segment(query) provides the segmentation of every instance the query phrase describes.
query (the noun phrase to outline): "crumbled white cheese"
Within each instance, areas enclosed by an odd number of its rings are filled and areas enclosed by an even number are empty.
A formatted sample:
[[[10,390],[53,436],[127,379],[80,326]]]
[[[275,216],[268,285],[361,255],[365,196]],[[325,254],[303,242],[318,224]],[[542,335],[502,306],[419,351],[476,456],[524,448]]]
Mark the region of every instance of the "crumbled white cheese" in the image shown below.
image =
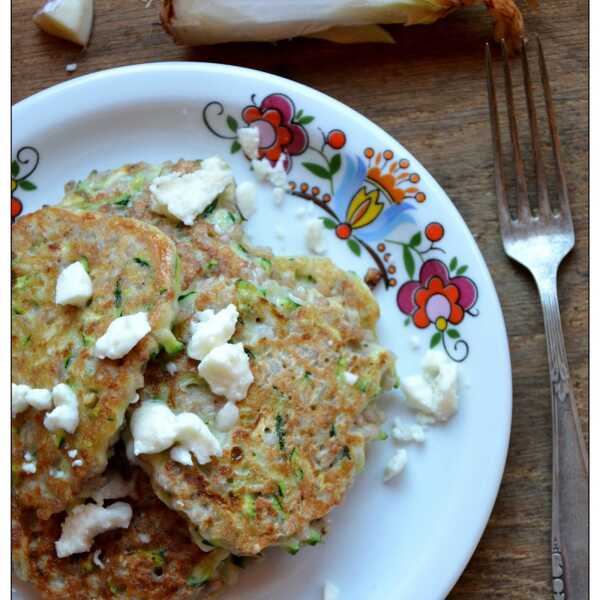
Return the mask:
[[[176,414],[165,404],[157,401],[144,401],[139,409],[135,411],[131,419],[130,428],[134,440],[133,451],[135,455],[144,454],[151,454],[161,452],[171,447],[177,442],[183,451],[176,450],[171,452],[171,458],[184,464],[191,464],[190,452],[194,454],[199,464],[205,464],[209,462],[211,456],[221,456],[222,452],[219,442],[210,431],[204,422],[198,415],[187,412]]]
[[[82,46],[86,46],[91,34],[94,12],[94,0],[48,0],[35,14],[33,18],[35,24],[44,31],[57,37],[73,42]]]
[[[236,326],[239,314],[235,305],[229,304],[227,307],[215,313],[213,310],[209,309],[197,313],[191,323],[191,327],[192,335],[187,346],[187,353],[189,357],[197,360],[201,360],[213,349],[229,341],[235,331]]]
[[[309,251],[316,254],[322,254],[326,252],[325,233],[325,227],[323,221],[317,218],[312,218],[307,222],[305,230],[305,242]]]
[[[71,264],[62,271],[57,278],[55,294],[55,303],[61,305],[71,305],[79,307],[83,307],[92,296],[93,291],[92,282],[82,263],[78,261]]]
[[[340,594],[339,588],[331,582],[326,581],[323,587],[323,600],[339,600]]]
[[[172,362],[167,362],[169,363],[166,363],[165,367],[168,373],[172,376],[176,374],[178,370],[177,366],[176,364]]]
[[[177,435],[176,416],[167,405],[161,402],[145,401],[133,414],[130,423],[130,428],[134,441],[134,455],[149,454],[161,452],[174,444]]]
[[[16,384],[12,383],[11,388],[11,408],[13,417],[27,409],[30,406],[38,410],[46,410],[52,407],[52,396],[50,391],[45,389],[30,388],[27,384]]]
[[[29,462],[33,460],[33,455],[29,452],[25,452],[24,455],[24,460]]]
[[[250,182],[242,182],[237,186],[236,193],[236,201],[238,208],[245,219],[249,219],[256,211],[256,187],[254,183]]]
[[[72,464],[73,467],[80,467],[82,466],[84,461],[81,459],[77,459],[73,461]]]
[[[186,448],[182,446],[175,446],[170,449],[170,456],[172,460],[181,464],[188,466],[193,466],[193,459],[190,451]]]
[[[231,402],[227,402],[218,412],[216,416],[216,428],[222,431],[230,431],[239,422],[239,410],[235,403]]]
[[[398,449],[395,453],[387,463],[385,467],[383,477],[385,483],[401,473],[406,465],[408,457],[406,449]]]
[[[215,156],[203,160],[199,169],[191,173],[172,173],[155,178],[149,187],[152,194],[151,210],[157,213],[173,217],[180,220],[186,225],[191,226],[195,220],[225,189],[229,184],[233,183],[233,176],[229,165],[219,157]]]
[[[57,556],[61,558],[90,550],[95,536],[110,530],[118,528],[128,528],[132,517],[132,510],[128,503],[117,502],[106,508],[93,504],[78,505],[71,510],[63,523],[61,537],[55,544]]]
[[[392,431],[392,437],[395,441],[407,443],[412,442],[423,443],[425,440],[425,432],[422,426],[418,424],[403,424],[400,418],[396,417],[394,420]]]
[[[139,312],[134,314],[120,317],[112,321],[107,329],[106,333],[97,340],[94,349],[94,355],[99,358],[119,359],[126,355],[142,339],[152,330],[148,320],[148,316],[146,312]]]
[[[400,380],[400,386],[406,398],[406,402],[409,407],[427,414],[439,421],[446,421],[456,413],[458,402],[458,366],[442,352],[430,350],[426,353],[421,365],[422,374],[411,375]]]
[[[343,375],[345,382],[349,385],[353,385],[357,382],[359,378],[358,375],[348,371],[344,371]]]
[[[102,551],[99,549],[94,552],[92,560],[93,560],[93,563],[101,569],[104,569],[105,566],[103,562],[101,561],[100,556]]]
[[[242,150],[247,157],[251,159],[258,159],[258,152],[260,141],[260,133],[258,128],[253,126],[240,128],[237,129],[237,138]]]
[[[52,400],[55,408],[44,416],[44,426],[50,431],[56,431],[60,429],[67,431],[69,433],[74,433],[79,423],[79,410],[77,397],[74,391],[66,384],[62,383],[56,385],[52,391]]]
[[[90,496],[98,505],[102,505],[105,500],[118,499],[133,495],[134,490],[134,480],[125,481],[121,475],[116,472],[112,472],[105,483]]]
[[[195,413],[184,412],[177,415],[176,419],[177,423],[177,430],[176,441],[182,446],[195,455],[199,464],[205,464],[210,462],[211,456],[221,456],[222,451],[219,443],[201,418]]]
[[[139,394],[135,393],[132,400],[131,399],[130,404],[134,404],[138,402],[139,400]]]
[[[275,188],[287,189],[288,185],[287,173],[284,167],[284,156],[282,154],[276,164],[273,167],[270,160],[266,158],[252,160],[252,168],[257,178],[261,181],[267,181]]]
[[[77,457],[78,451],[77,449],[72,449],[67,452],[68,457],[73,459]]]
[[[144,544],[146,544],[150,543],[151,539],[151,537],[147,534],[143,533],[139,533],[138,536],[139,541]]]
[[[32,474],[36,473],[37,468],[36,465],[36,461],[33,461],[29,462],[24,462],[21,467],[22,471],[27,473]]]
[[[435,424],[437,421],[435,418],[430,415],[418,412],[415,416],[416,419],[418,423],[424,426]]]
[[[58,479],[63,479],[65,478],[65,474],[64,470],[51,468],[49,471],[49,476]]]
[[[198,372],[208,383],[213,393],[224,397],[230,401],[236,401],[245,398],[249,387],[254,380],[247,356],[241,343],[235,344],[223,344],[211,350],[204,358],[198,367]]]

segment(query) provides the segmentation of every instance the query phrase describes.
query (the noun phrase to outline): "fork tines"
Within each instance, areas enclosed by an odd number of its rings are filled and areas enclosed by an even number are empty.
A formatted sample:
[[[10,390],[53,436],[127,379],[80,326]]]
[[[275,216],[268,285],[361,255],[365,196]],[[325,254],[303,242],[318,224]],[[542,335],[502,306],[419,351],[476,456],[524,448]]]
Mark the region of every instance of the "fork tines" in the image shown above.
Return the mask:
[[[486,65],[489,105],[494,153],[495,181],[501,227],[505,229],[516,222],[529,222],[533,220],[548,221],[561,218],[570,222],[571,219],[566,184],[560,156],[560,144],[548,75],[541,42],[538,36],[537,41],[540,76],[542,82],[549,127],[558,182],[558,191],[560,203],[560,214],[553,215],[548,192],[548,185],[542,155],[539,130],[527,53],[527,41],[522,38],[521,49],[521,60],[537,186],[539,217],[533,217],[528,198],[527,181],[519,137],[514,101],[512,80],[507,48],[503,39],[501,42],[508,118],[517,189],[517,212],[516,221],[511,220],[502,163],[502,152],[496,90],[494,80],[490,45],[486,44]]]

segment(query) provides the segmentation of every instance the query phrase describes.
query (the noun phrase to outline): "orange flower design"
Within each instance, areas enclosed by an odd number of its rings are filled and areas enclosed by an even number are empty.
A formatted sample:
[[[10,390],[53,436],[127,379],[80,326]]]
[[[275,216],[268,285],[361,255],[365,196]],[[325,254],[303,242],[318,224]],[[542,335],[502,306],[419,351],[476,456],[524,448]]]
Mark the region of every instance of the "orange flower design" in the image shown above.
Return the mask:
[[[277,161],[282,152],[282,148],[289,144],[291,140],[291,134],[287,127],[282,126],[282,118],[280,112],[274,109],[268,110],[261,114],[257,107],[249,107],[244,114],[245,121],[250,125],[258,121],[263,121],[271,125],[273,129],[267,130],[270,134],[270,144],[266,149],[261,148],[258,154],[262,157],[266,157],[273,162]]]
[[[247,125],[256,127],[259,132],[259,158],[267,157],[274,165],[283,154],[285,168],[289,170],[290,162],[290,157],[304,152],[308,144],[308,136],[301,122],[294,122],[294,105],[290,98],[282,94],[272,94],[265,98],[259,106],[253,105],[247,106],[242,113],[242,117]]]
[[[429,281],[426,287],[417,291],[414,297],[417,309],[413,317],[414,324],[420,328],[426,328],[433,322],[438,330],[443,331],[446,329],[449,323],[456,325],[462,321],[464,316],[464,310],[459,304],[460,293],[457,287],[449,282],[446,286],[440,277],[434,276]]]

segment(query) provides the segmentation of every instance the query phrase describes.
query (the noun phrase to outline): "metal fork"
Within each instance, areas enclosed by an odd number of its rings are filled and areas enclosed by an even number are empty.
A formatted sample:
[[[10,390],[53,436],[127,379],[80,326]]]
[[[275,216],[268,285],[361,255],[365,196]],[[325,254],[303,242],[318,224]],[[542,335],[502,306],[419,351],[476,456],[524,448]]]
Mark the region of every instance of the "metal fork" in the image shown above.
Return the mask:
[[[534,215],[529,204],[526,179],[515,114],[510,66],[504,41],[502,47],[507,107],[517,189],[517,214],[514,220],[510,214],[505,182],[502,170],[501,140],[490,47],[486,44],[486,64],[489,102],[495,166],[495,183],[501,233],[506,254],[529,270],[534,278],[540,295],[545,327],[551,386],[553,442],[552,518],[551,539],[552,592],[554,600],[584,600],[588,598],[588,530],[589,523],[588,502],[588,460],[570,380],[557,295],[557,274],[560,263],[574,246],[574,233],[564,173],[560,156],[560,145],[549,80],[541,43],[537,38],[539,65],[558,181],[559,209],[556,213],[551,208],[542,156],[532,85],[527,57],[527,43],[522,39],[521,58],[537,184],[538,212]]]

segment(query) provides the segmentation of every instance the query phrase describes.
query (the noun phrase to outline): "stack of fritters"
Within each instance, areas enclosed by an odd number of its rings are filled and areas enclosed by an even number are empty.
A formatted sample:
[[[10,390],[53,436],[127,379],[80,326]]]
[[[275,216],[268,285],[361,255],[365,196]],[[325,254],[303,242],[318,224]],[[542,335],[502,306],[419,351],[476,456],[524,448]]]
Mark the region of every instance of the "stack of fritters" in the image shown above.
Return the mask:
[[[88,497],[94,480],[102,471],[121,425],[124,439],[130,439],[123,415],[129,404],[129,418],[145,399],[165,401],[174,413],[189,411],[200,416],[222,445],[223,455],[207,464],[188,466],[172,461],[168,451],[134,457],[146,475],[138,475],[138,488],[148,477],[160,503],[143,483],[145,505],[136,498],[132,504],[134,515],[129,529],[101,535],[94,544],[112,562],[123,553],[144,551],[132,539],[137,522],[151,512],[158,516],[151,529],[177,529],[179,537],[164,542],[167,552],[179,543],[202,572],[201,583],[188,570],[177,567],[165,585],[166,569],[145,578],[138,591],[115,575],[117,565],[85,575],[85,589],[99,598],[121,595],[128,598],[196,598],[215,591],[231,576],[240,555],[255,556],[268,546],[280,544],[294,554],[302,543],[314,544],[322,540],[319,522],[342,498],[364,463],[366,442],[377,436],[380,417],[372,400],[395,383],[393,355],[378,345],[374,331],[379,312],[370,291],[356,275],[340,270],[326,258],[281,258],[250,246],[244,239],[232,184],[189,227],[151,211],[150,183],[159,175],[194,172],[201,161],[182,161],[155,166],[140,163],[104,173],[93,172],[85,181],[68,184],[61,209],[44,209],[67,214],[74,220],[98,219],[98,223],[132,223],[131,227],[146,228],[175,246],[180,262],[180,287],[171,336],[160,334],[164,349],[148,362],[142,388],[141,371],[153,350],[136,347],[137,363],[129,356],[108,366],[120,370],[119,386],[135,375],[135,384],[111,389],[111,398],[118,395],[120,409],[109,429],[101,419],[113,404],[103,400],[104,380],[98,380],[96,400],[88,414],[104,444],[95,450],[96,463],[87,480],[74,484],[68,497],[54,487],[62,502],[50,503],[41,520]],[[186,344],[191,335],[190,322],[197,311],[223,308],[234,303],[240,315],[232,341],[244,343],[254,379],[245,399],[238,402],[239,423],[227,433],[216,430],[214,417],[226,400],[214,394],[177,340]],[[15,526],[13,530],[19,574],[39,586],[46,562],[60,580],[73,574],[74,564],[86,564],[90,553],[61,560],[52,555],[53,541],[58,537],[60,518],[24,523],[23,515],[37,502],[23,500],[31,484],[20,474],[15,487]],[[142,251],[120,244],[98,243],[99,248],[107,248],[117,270],[106,281],[123,280],[128,261],[143,268],[136,286],[133,281],[127,302],[134,302],[134,293],[149,292],[154,302],[172,306],[174,284],[156,283],[158,264],[142,265],[128,258]],[[30,385],[50,387],[65,376],[65,355],[73,356],[87,369],[85,346],[66,350],[62,335],[52,334],[57,351],[47,378],[38,380],[29,372]],[[35,531],[42,551],[20,542],[24,531]],[[22,431],[38,417],[28,410],[15,425]],[[56,274],[49,273],[45,296],[51,299]],[[20,441],[12,462],[19,467],[25,447]],[[67,438],[63,445],[76,449],[83,440]],[[15,259],[19,265],[26,248],[15,245]],[[31,339],[19,352],[23,359],[32,352]],[[82,385],[78,369],[69,376],[74,385]],[[69,322],[68,328],[75,337],[82,325]],[[56,440],[52,440],[56,457],[63,451]],[[49,437],[38,424],[34,436]],[[46,299],[48,310],[64,310]],[[25,217],[14,228],[24,230],[23,223],[35,217]],[[137,389],[142,402],[130,404]],[[136,563],[126,560],[123,573]],[[23,343],[21,330],[13,347]],[[201,548],[196,555],[191,539]],[[60,260],[76,260],[76,253]],[[148,304],[146,296],[135,301]]]

